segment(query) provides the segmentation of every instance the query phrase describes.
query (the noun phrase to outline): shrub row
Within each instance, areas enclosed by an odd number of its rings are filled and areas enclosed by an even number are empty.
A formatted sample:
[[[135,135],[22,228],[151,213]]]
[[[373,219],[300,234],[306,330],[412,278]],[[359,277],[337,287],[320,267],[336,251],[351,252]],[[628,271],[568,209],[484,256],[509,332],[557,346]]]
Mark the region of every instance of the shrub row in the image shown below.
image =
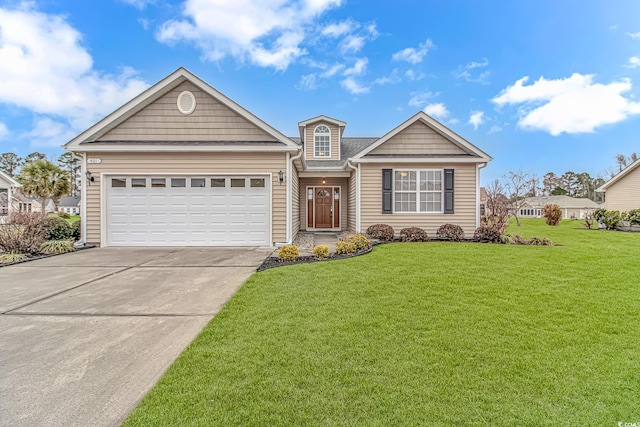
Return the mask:
[[[392,226],[385,224],[374,224],[367,228],[366,233],[370,238],[379,240],[383,242],[393,241],[395,237],[395,232]],[[455,241],[460,241],[464,239],[464,231],[459,225],[451,224],[444,224],[437,229],[436,236],[440,239]],[[424,229],[417,227],[408,227],[401,230],[399,234],[400,240],[404,242],[424,242],[429,240],[427,233]]]
[[[598,223],[603,225],[608,230],[616,229],[619,225],[634,226],[640,226],[640,209],[635,209],[625,212],[621,212],[617,210],[608,210],[601,208],[593,212],[593,217]]]

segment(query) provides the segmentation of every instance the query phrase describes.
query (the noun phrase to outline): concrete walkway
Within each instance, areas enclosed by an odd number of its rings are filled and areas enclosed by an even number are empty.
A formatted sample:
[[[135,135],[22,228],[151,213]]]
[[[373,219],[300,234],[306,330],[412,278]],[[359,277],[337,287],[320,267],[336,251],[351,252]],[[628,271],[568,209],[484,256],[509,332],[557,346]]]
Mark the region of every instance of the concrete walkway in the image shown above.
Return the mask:
[[[0,425],[21,426],[116,426],[155,383],[167,368],[249,276],[268,254],[269,250],[250,248],[108,248],[86,250],[8,267],[0,268]]]

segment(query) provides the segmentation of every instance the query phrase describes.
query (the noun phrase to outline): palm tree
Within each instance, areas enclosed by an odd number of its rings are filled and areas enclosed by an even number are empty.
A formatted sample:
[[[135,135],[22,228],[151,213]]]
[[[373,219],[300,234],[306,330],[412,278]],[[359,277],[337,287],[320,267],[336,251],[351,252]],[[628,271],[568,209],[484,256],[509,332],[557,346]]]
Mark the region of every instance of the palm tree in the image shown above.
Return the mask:
[[[17,179],[22,185],[22,192],[30,196],[38,197],[41,201],[42,211],[42,215],[46,216],[46,211],[45,207],[47,198],[51,198],[57,207],[58,199],[69,192],[70,184],[68,172],[56,165],[46,160],[35,160],[24,165]]]

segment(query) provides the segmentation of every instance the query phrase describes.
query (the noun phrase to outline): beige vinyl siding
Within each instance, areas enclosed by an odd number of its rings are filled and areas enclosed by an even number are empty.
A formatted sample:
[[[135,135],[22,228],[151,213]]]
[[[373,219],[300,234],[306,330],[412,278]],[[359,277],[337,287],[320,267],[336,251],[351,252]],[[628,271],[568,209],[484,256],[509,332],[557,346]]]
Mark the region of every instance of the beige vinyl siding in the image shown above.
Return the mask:
[[[100,233],[101,221],[100,214],[102,174],[158,174],[159,176],[177,174],[201,174],[205,175],[228,174],[271,174],[272,201],[271,206],[272,238],[274,242],[285,242],[286,236],[286,185],[278,183],[278,172],[286,169],[286,155],[282,153],[200,153],[196,152],[186,153],[91,153],[88,158],[101,158],[101,164],[88,164],[88,169],[97,180],[87,186],[86,196],[87,202],[87,242],[99,245],[101,238]]]
[[[291,198],[292,208],[292,217],[291,219],[292,223],[292,240],[300,230],[300,190],[298,172],[294,164],[291,168],[292,194]]]
[[[402,228],[415,226],[425,229],[430,236],[434,236],[439,226],[448,223],[460,225],[463,229],[467,237],[471,237],[476,227],[476,165],[472,164],[454,164],[445,163],[432,165],[416,164],[361,164],[361,232],[365,231],[370,225],[381,223],[392,225],[397,235]],[[396,214],[382,214],[382,169],[454,169],[454,214],[408,213]]]
[[[274,137],[269,135],[226,106],[221,103],[189,82],[184,82],[122,123],[97,139],[101,141],[277,141]],[[176,102],[179,94],[186,90],[191,91],[195,96],[197,105],[192,114],[184,115],[179,112]]]
[[[357,183],[357,172],[353,171],[351,176],[348,180],[348,188],[350,196],[347,201],[347,226],[348,230],[352,231],[356,231],[356,203],[357,193],[356,189]]]
[[[337,186],[341,187],[340,205],[341,213],[340,223],[341,225],[341,229],[346,230],[348,226],[348,203],[350,199],[349,186],[346,178],[334,178],[328,177],[325,184],[322,184],[322,178],[304,178],[300,179],[300,197],[299,201],[300,211],[299,217],[300,221],[300,226],[302,230],[307,230],[307,186],[326,187]]]
[[[370,154],[465,154],[466,152],[458,146],[420,121],[417,121],[369,153]]]
[[[338,126],[322,120],[306,125],[305,146],[305,155],[307,160],[339,160],[339,134],[340,130]],[[331,157],[314,158],[314,129],[320,125],[325,125],[331,130]]]
[[[640,209],[640,165],[605,190],[605,206],[607,210],[611,210],[628,211],[634,209]]]

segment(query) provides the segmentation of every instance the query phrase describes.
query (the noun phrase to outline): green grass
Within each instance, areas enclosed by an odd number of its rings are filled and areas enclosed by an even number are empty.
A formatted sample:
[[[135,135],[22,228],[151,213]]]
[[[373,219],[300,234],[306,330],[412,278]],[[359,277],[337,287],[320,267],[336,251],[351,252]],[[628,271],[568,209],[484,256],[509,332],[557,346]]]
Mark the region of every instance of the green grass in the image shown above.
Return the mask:
[[[378,246],[371,254],[346,260],[284,267],[256,273],[192,343],[126,420],[125,426],[342,425],[346,426],[433,425],[611,426],[640,419],[640,234],[585,230],[579,221],[563,221],[559,227],[547,227],[542,220],[522,220],[523,226],[509,229],[526,237],[545,236],[564,246],[541,247],[460,243],[400,243]]]
[[[71,224],[72,224],[80,220],[80,215],[71,215],[69,219],[66,220]]]

